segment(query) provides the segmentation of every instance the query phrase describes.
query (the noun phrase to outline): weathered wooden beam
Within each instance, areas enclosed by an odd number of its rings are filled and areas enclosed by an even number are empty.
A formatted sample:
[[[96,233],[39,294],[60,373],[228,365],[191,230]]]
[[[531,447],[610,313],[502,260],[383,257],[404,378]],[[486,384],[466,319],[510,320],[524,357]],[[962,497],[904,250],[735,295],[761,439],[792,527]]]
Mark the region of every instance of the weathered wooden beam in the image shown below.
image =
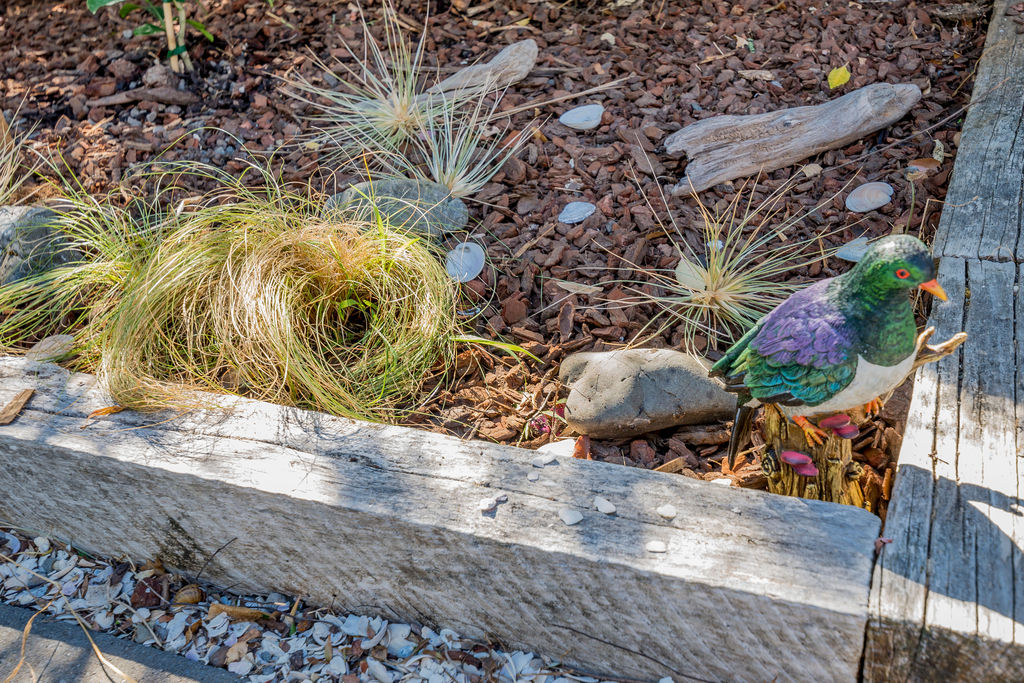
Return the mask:
[[[37,391],[16,421],[0,428],[0,517],[102,554],[157,558],[182,571],[195,572],[228,540],[206,569],[203,577],[247,591],[279,591],[338,608],[449,626],[469,636],[497,638],[509,645],[550,654],[581,668],[616,676],[737,681],[855,681],[861,654],[877,518],[860,509],[723,487],[678,476],[568,458],[537,469],[532,452],[394,427],[374,425],[237,398],[217,398],[220,410],[198,410],[174,419],[125,411],[91,422],[85,416],[110,402],[89,375],[71,375],[53,365],[0,358],[0,404],[26,387]],[[619,510],[609,517],[592,509],[595,494],[611,500]],[[569,527],[558,516],[564,508],[579,510],[584,520]],[[481,512],[479,502],[507,495],[492,513]],[[669,521],[654,511],[670,501],[679,513]],[[650,552],[650,542],[663,543],[668,552]]]
[[[1017,26],[1005,12],[1016,0],[995,0],[983,55],[979,64],[970,107],[965,119],[955,163],[934,244],[934,255],[1001,260],[1024,260],[1024,213],[1020,210],[1024,199],[1021,180],[1024,175],[1024,137],[1019,132],[1024,122],[1024,36],[1016,32]]]
[[[687,126],[667,137],[663,145],[669,155],[687,154],[686,174],[672,190],[675,195],[698,192],[725,181],[785,167],[819,152],[843,146],[902,118],[921,97],[921,90],[914,84],[874,83],[822,104],[790,108],[756,115],[725,115],[712,117]]]
[[[940,670],[945,680],[1024,680],[1024,609],[1016,591],[1024,581],[1024,524],[1020,520],[1020,475],[1017,471],[1016,400],[1019,384],[1021,324],[1014,316],[1024,313],[1024,305],[1015,301],[1015,264],[947,258],[941,262],[939,279],[950,294],[950,303],[936,305],[932,318],[940,337],[964,327],[970,338],[964,350],[919,371],[884,534],[894,540],[885,547],[875,567],[864,672],[865,681],[926,680]]]

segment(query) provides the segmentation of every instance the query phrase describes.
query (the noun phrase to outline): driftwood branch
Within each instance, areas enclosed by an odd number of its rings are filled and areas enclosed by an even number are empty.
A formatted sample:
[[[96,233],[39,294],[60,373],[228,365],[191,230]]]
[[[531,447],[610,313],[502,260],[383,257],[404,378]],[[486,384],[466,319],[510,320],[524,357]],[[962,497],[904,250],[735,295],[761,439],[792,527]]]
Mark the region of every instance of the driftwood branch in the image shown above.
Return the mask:
[[[445,93],[473,91],[478,90],[483,91],[502,90],[526,77],[534,67],[538,54],[538,47],[534,39],[526,39],[507,46],[486,63],[473,64],[462,69],[428,89],[420,98],[427,98]]]
[[[728,180],[782,168],[825,150],[841,147],[887,126],[903,117],[922,96],[917,85],[877,83],[866,86],[823,104],[792,108],[756,115],[723,115],[700,121],[670,135],[665,141],[666,152],[671,155],[686,154],[689,160],[685,175],[673,190],[674,195],[698,192]]]

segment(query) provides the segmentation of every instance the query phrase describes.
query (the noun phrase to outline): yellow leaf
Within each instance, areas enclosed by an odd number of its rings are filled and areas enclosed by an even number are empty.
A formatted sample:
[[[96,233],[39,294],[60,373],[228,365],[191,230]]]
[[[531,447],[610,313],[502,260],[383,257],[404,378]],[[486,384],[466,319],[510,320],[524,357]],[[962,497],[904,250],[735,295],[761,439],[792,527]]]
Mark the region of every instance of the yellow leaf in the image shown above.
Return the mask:
[[[849,81],[851,77],[851,73],[846,65],[830,70],[828,77],[828,84],[831,90],[843,85]]]

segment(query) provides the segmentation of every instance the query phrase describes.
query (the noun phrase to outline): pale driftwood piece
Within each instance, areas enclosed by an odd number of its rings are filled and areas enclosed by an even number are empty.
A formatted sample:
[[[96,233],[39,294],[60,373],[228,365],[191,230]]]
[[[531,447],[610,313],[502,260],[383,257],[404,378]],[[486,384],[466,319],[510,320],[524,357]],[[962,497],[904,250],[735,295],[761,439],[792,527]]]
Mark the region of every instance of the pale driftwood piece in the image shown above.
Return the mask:
[[[1012,263],[945,258],[939,276],[954,302],[967,301],[966,305],[939,304],[932,317],[941,333],[963,324],[972,341],[964,350],[920,371],[885,532],[894,541],[884,549],[875,570],[864,674],[866,681],[927,680],[941,670],[944,680],[1015,681],[1024,679],[1024,609],[1018,596],[1024,582],[1024,527],[1020,515],[1021,475],[1018,471],[1017,424],[1021,417],[1016,409],[1024,308],[1014,293],[1018,267]]]
[[[717,116],[694,123],[668,136],[664,142],[666,151],[669,155],[687,154],[686,174],[673,189],[674,195],[698,192],[725,181],[782,168],[825,150],[837,148],[859,139],[902,118],[922,96],[917,85],[877,83],[866,86],[823,104],[792,108],[763,114]]]
[[[970,106],[965,121],[934,245],[936,257],[951,256],[1000,260],[1024,260],[1024,240],[1020,239],[1024,226],[1020,207],[1023,201],[1021,179],[1024,174],[1024,136],[1020,135],[1024,120],[1024,69],[1019,68],[1024,61],[1024,36],[1016,32],[1017,25],[1004,13],[1017,0],[995,0],[983,55],[978,68]]]
[[[525,78],[534,67],[538,54],[538,47],[534,39],[526,39],[507,46],[487,62],[468,66],[429,88],[420,98],[443,93],[502,90]]]
[[[531,466],[533,452],[399,428],[368,424],[242,399],[219,399],[231,413],[195,411],[176,420],[124,411],[82,428],[89,412],[110,403],[88,375],[70,375],[52,365],[3,358],[0,362],[0,403],[24,387],[38,390],[28,409],[11,425],[0,427],[0,517],[102,553],[139,558],[160,557],[170,566],[193,573],[234,537],[208,564],[203,577],[248,592],[280,591],[337,608],[414,621],[430,620],[475,638],[489,635],[514,648],[528,648],[613,677],[757,681],[856,681],[865,627],[867,592],[879,520],[863,510],[722,487],[677,476],[563,457],[541,469]],[[591,508],[596,494],[613,502],[619,511],[611,518]],[[557,513],[567,506],[584,514],[581,524],[566,526]],[[478,502],[508,495],[493,513],[482,513]],[[670,521],[655,510],[670,501],[680,512]],[[649,553],[647,542],[666,542],[668,553]]]

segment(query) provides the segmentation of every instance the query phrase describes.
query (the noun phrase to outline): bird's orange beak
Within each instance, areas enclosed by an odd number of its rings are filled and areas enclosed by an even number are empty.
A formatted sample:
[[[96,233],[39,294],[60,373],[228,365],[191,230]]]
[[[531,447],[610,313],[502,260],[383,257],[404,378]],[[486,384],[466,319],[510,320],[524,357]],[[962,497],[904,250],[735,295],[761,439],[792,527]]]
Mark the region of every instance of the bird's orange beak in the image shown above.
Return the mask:
[[[931,294],[939,299],[944,301],[948,300],[947,294],[944,290],[938,283],[936,279],[920,284],[919,288]]]

